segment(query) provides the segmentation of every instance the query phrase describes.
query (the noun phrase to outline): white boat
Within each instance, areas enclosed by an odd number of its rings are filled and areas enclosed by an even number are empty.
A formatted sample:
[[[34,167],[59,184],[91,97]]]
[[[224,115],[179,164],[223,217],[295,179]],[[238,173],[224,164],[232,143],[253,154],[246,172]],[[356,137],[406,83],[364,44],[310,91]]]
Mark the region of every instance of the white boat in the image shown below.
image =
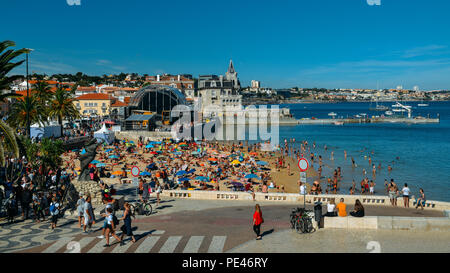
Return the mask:
[[[388,117],[389,116],[393,115],[393,112],[389,110],[390,111],[386,111],[385,113]]]
[[[420,107],[425,107],[429,106],[429,104],[421,103],[417,105]]]
[[[338,115],[334,112],[330,112],[329,114],[328,112],[328,116],[332,116],[334,118]]]
[[[408,114],[408,118],[411,118],[412,116],[412,106],[410,106],[404,105],[398,102],[395,103],[397,104],[392,105],[392,112],[401,112],[399,113],[407,112]]]

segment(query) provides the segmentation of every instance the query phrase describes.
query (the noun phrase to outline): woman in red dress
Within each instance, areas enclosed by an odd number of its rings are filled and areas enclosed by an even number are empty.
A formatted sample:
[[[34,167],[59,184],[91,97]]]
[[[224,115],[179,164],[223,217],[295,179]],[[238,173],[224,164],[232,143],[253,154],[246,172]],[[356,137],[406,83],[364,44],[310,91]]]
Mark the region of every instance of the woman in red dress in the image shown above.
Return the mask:
[[[256,234],[257,235],[256,240],[260,240],[261,238],[260,231],[260,227],[263,222],[264,222],[259,204],[256,204],[255,209],[255,211],[253,217],[253,229]]]

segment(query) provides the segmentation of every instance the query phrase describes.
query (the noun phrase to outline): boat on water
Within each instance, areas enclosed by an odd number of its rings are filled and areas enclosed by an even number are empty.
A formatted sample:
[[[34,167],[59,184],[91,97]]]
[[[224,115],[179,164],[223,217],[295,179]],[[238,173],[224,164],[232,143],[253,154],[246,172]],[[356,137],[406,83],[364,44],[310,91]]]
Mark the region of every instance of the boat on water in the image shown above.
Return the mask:
[[[329,114],[328,112],[328,116],[332,116],[334,118],[338,115],[334,112],[330,112]]]
[[[390,116],[394,115],[393,114],[393,112],[389,110],[385,112],[385,115]]]

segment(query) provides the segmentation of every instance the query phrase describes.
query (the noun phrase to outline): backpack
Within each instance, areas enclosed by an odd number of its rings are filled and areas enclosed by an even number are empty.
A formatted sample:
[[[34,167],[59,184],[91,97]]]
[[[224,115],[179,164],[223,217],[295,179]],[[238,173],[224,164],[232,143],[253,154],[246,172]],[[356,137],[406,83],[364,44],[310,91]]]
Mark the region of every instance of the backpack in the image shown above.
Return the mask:
[[[113,216],[113,222],[115,226],[119,225],[119,221],[117,217],[114,215]]]
[[[49,209],[51,213],[54,213],[56,211],[56,207],[54,203],[51,204]]]

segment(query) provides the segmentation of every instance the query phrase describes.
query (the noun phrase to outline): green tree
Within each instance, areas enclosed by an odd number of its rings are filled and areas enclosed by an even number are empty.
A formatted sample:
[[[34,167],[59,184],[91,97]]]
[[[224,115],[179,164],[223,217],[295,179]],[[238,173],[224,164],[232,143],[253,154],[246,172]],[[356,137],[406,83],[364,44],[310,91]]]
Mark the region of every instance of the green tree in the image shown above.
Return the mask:
[[[9,126],[2,120],[0,118],[0,165],[3,166],[5,165],[5,154],[8,153],[12,154],[15,158],[19,158],[19,149],[17,141],[17,136],[13,129]]]
[[[17,62],[13,62],[14,59],[23,54],[30,51],[24,48],[17,50],[12,49],[8,49],[8,47],[14,47],[16,44],[12,41],[7,40],[0,42],[0,91],[5,90],[9,90],[11,83],[17,79],[21,78],[23,76],[17,75],[7,77],[8,73],[15,68],[21,65],[25,60],[22,60]]]
[[[31,95],[19,100],[18,100],[12,105],[10,113],[7,120],[9,124],[16,128],[22,127],[26,127],[26,135],[30,137],[30,128],[31,124],[35,123],[44,124],[46,121],[46,115],[45,117],[44,112],[43,106],[39,103],[35,95]]]
[[[64,87],[59,87],[53,96],[50,101],[50,105],[49,116],[53,118],[57,118],[59,124],[61,128],[61,137],[63,134],[63,125],[62,123],[64,119],[73,119],[79,117],[79,113],[75,106],[73,102],[74,100],[70,91],[66,91]]]
[[[35,94],[39,103],[41,103],[42,106],[46,106],[46,104],[53,94],[51,90],[51,88],[46,81],[40,80],[33,85],[33,91],[35,91]]]

